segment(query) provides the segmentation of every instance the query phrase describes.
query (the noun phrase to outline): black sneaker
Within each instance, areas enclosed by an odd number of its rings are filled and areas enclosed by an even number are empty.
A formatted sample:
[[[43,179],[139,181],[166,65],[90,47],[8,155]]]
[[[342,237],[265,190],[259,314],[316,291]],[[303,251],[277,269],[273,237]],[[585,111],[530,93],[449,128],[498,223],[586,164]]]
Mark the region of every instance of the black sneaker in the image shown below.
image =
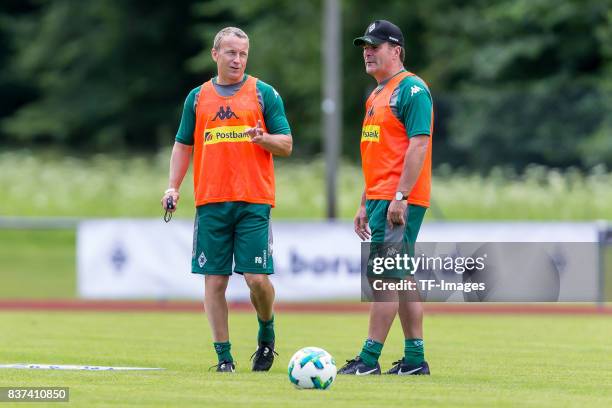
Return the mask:
[[[260,342],[257,349],[250,358],[253,362],[252,371],[269,371],[273,363],[275,354],[278,355],[274,349],[275,344],[274,341],[269,343],[267,342]]]
[[[338,372],[338,374],[351,375],[380,375],[381,371],[379,363],[377,362],[375,367],[368,366],[361,360],[360,356],[358,356],[351,360],[346,360],[347,362]]]
[[[209,372],[212,368],[216,368],[216,372],[234,372],[235,370],[235,366],[234,362],[226,361],[222,361],[217,364],[209,368]]]
[[[409,366],[404,363],[404,358],[393,363],[393,367],[388,371],[384,374],[397,375],[430,375],[430,371],[428,363],[425,361],[419,365],[415,366]]]

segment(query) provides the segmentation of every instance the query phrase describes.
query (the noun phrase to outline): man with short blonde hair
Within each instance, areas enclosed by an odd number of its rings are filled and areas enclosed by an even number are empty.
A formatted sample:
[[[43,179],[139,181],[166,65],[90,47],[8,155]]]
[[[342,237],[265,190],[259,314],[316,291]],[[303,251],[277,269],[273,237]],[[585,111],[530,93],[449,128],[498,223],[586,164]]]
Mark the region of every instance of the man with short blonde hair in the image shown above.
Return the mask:
[[[275,189],[273,155],[290,156],[292,149],[292,137],[280,95],[269,85],[245,73],[249,50],[248,36],[238,28],[226,27],[215,36],[211,55],[217,66],[217,76],[192,90],[187,97],[171,156],[168,188],[162,197],[162,206],[170,212],[175,211],[179,196],[179,189],[193,155],[196,214],[192,260],[192,272],[205,275],[204,303],[218,359],[217,372],[232,372],[236,369],[229,340],[228,309],[225,293],[232,271],[243,275],[250,290],[250,297],[256,311],[259,326],[257,351],[253,354],[252,371],[268,371],[273,364],[275,340],[273,307],[274,289],[268,275],[273,274],[272,241],[270,222],[270,212],[275,203]],[[169,197],[173,200],[174,208],[166,208]]]
[[[242,39],[249,41],[248,35],[244,31],[239,28],[235,27],[226,27],[221,30],[215,35],[213,45],[213,49],[219,50],[221,42],[224,37],[232,35]]]

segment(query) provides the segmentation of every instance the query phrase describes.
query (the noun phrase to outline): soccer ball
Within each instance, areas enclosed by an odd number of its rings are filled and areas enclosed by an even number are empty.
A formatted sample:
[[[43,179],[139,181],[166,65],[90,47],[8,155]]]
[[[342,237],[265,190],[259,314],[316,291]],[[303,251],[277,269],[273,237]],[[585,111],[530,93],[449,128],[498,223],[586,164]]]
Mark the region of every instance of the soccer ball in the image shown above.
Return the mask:
[[[335,361],[331,355],[323,349],[316,347],[306,347],[296,352],[290,360],[288,367],[288,373],[289,379],[298,389],[325,389],[329,388],[335,379],[337,370]]]

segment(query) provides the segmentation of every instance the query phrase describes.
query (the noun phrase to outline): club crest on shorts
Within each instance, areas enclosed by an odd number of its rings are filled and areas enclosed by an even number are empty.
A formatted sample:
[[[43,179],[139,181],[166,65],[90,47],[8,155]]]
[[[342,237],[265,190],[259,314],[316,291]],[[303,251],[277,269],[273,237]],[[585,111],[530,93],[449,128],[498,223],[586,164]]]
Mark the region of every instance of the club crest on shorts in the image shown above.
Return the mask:
[[[207,259],[202,251],[198,258],[198,263],[201,269],[204,266],[207,260]]]

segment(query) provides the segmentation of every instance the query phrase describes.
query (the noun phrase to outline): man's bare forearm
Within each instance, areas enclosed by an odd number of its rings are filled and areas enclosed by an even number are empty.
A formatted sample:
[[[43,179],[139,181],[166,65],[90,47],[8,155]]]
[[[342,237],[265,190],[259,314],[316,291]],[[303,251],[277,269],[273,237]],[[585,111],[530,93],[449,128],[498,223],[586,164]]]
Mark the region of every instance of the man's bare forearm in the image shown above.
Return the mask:
[[[262,138],[258,139],[256,143],[266,150],[275,155],[283,157],[287,157],[291,155],[292,151],[292,136],[283,134],[264,134]]]
[[[170,163],[169,178],[168,188],[172,188],[178,191],[181,185],[189,166],[191,156],[193,147],[189,145],[185,145],[175,141],[172,151]]]
[[[430,136],[423,135],[419,135],[413,137],[405,155],[402,173],[398,184],[397,191],[400,191],[407,195],[411,192],[420,174],[427,152]]]

